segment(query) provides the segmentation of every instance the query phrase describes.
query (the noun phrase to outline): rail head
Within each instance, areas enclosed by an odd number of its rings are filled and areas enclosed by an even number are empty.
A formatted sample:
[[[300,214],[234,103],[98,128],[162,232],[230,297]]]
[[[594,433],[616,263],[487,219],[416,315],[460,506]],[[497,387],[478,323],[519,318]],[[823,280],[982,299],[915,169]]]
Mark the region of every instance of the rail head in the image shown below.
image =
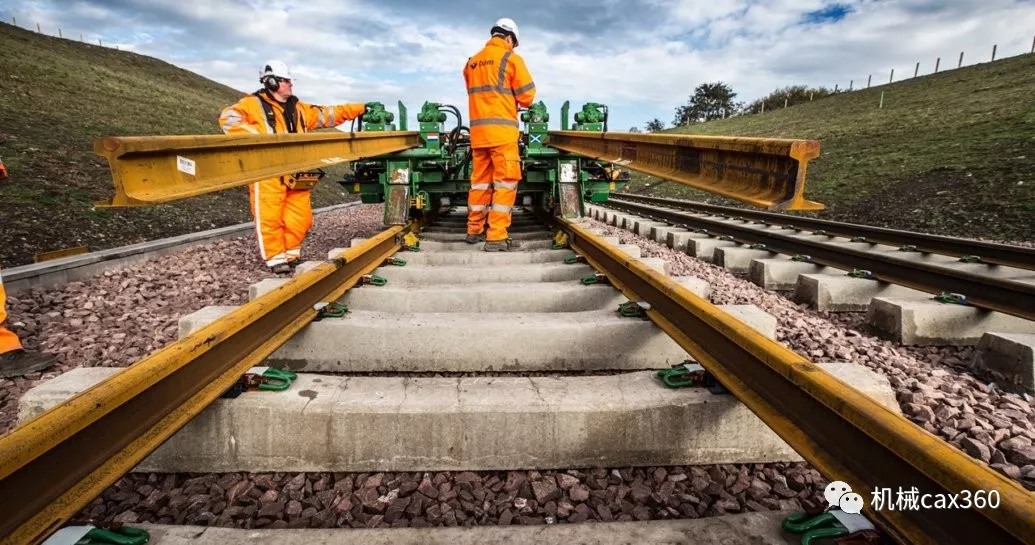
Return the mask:
[[[572,249],[605,275],[631,300],[649,302],[648,317],[676,341],[752,411],[828,479],[845,481],[864,498],[872,498],[877,488],[916,488],[920,494],[943,494],[956,497],[964,491],[997,491],[1002,501],[998,508],[955,510],[876,510],[869,503],[863,511],[899,542],[921,544],[1028,543],[1035,534],[1035,497],[1021,486],[905,419],[776,341],[769,339],[655,270],[617,250],[573,221],[561,220],[557,223],[568,235]]]
[[[104,137],[94,140],[94,151],[107,159],[113,177],[114,193],[111,203],[98,203],[99,206],[147,206],[164,203],[249,184],[254,182],[364,158],[374,157],[421,146],[420,133],[409,131],[344,133],[335,131],[297,134],[255,135],[194,135]]]
[[[820,156],[819,141],[808,140],[663,134],[605,133],[582,131],[549,131],[546,144],[561,150],[621,165],[654,176],[683,184],[769,210],[821,210],[825,205],[806,199],[804,195],[808,162]]]

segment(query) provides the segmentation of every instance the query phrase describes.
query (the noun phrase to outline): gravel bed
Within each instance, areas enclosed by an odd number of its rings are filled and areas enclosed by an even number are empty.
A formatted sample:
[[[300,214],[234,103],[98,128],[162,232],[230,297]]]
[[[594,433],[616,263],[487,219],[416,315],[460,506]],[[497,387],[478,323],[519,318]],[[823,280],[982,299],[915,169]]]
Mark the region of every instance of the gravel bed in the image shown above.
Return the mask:
[[[696,276],[709,282],[712,288],[711,301],[716,304],[754,304],[778,318],[777,338],[799,354],[815,361],[839,361],[859,363],[887,377],[895,391],[904,415],[915,423],[1031,490],[1035,490],[1035,406],[1031,397],[1007,392],[971,372],[969,365],[974,347],[906,347],[880,338],[868,331],[859,312],[843,316],[813,310],[793,302],[778,293],[768,291],[717,266],[706,263],[625,230],[590,220],[594,226],[625,243],[640,245],[644,257],[661,257],[669,264],[671,276]]]
[[[766,464],[658,467],[548,471],[396,473],[157,474],[130,474],[79,513],[106,522],[180,524],[244,528],[414,527],[570,523],[694,518],[752,511],[787,510],[799,511],[822,506],[825,481],[818,472],[802,463],[790,464]]]
[[[179,318],[210,305],[236,305],[246,303],[250,284],[273,277],[259,256],[254,233],[191,247],[132,266],[107,271],[84,281],[71,282],[56,290],[33,289],[8,298],[8,327],[17,334],[27,348],[57,355],[58,364],[42,372],[0,381],[0,434],[6,433],[17,420],[17,403],[23,393],[40,383],[76,367],[125,367],[177,339]],[[315,260],[326,259],[327,251],[336,247],[347,247],[351,238],[368,236],[381,230],[381,205],[361,205],[318,215],[303,247],[303,258]]]

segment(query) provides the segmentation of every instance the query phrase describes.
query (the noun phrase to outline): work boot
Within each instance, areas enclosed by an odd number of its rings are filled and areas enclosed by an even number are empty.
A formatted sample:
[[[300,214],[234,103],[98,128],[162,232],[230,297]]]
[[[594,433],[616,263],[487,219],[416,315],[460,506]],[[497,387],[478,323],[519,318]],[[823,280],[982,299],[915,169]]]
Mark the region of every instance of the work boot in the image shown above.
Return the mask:
[[[17,349],[0,354],[0,378],[17,377],[47,368],[55,364],[56,360],[53,356],[37,352],[28,352],[22,349]]]
[[[485,240],[485,234],[483,233],[481,234],[468,234],[465,239],[465,242],[469,244],[475,244],[481,242]]]
[[[303,259],[297,259],[288,262],[288,266],[292,269],[296,268],[299,265],[305,262],[307,260]]]
[[[521,244],[517,241],[508,238],[500,241],[487,241],[484,247],[484,251],[489,252],[497,252],[504,251],[502,252],[514,251],[520,248]]]
[[[291,266],[287,263],[281,263],[271,267],[270,269],[272,273],[280,275],[285,274],[290,274],[293,272]]]

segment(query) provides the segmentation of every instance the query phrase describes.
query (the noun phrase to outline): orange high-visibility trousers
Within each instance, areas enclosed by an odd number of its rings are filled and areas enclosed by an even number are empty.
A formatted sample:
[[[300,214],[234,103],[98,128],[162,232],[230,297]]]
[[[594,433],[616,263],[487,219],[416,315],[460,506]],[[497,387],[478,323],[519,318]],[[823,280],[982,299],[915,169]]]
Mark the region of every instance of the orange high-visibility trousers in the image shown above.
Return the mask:
[[[468,197],[468,234],[481,234],[485,229],[486,218],[488,220],[487,241],[502,241],[508,238],[508,229],[511,224],[511,212],[516,200],[518,184],[522,177],[519,147],[517,142],[497,146],[472,149],[472,163],[471,186]]]
[[[291,190],[278,179],[265,180],[252,184],[249,189],[252,214],[254,219],[260,252],[269,267],[301,259],[301,245],[313,221],[310,190]]]
[[[6,293],[3,285],[2,274],[0,274],[0,354],[23,348],[16,334],[2,326],[7,321],[6,302]]]

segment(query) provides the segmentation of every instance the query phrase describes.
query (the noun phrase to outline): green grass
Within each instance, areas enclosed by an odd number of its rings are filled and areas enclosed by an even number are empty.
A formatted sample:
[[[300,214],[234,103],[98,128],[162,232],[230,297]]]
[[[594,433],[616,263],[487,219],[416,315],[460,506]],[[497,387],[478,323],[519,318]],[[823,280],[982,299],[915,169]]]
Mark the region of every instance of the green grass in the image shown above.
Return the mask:
[[[844,93],[808,104],[670,130],[665,132],[711,135],[815,139],[821,143],[821,157],[809,164],[806,197],[825,203],[828,209],[815,215],[831,219],[962,236],[1017,240],[1035,240],[1035,55],[1029,54],[857,91]],[[731,203],[671,182],[653,187],[647,194]],[[634,191],[655,180],[639,177],[629,190]],[[882,91],[885,97],[883,109],[878,108]]]
[[[3,267],[31,263],[36,253],[83,245],[96,250],[249,221],[247,189],[237,188],[161,206],[129,209],[94,209],[93,202],[110,200],[114,190],[106,161],[92,152],[92,141],[99,136],[138,135],[219,134],[218,119],[221,109],[239,100],[243,93],[151,57],[49,36],[0,23],[0,129],[0,152],[11,179],[0,183],[0,263]],[[330,175],[313,191],[314,208],[351,200]]]

